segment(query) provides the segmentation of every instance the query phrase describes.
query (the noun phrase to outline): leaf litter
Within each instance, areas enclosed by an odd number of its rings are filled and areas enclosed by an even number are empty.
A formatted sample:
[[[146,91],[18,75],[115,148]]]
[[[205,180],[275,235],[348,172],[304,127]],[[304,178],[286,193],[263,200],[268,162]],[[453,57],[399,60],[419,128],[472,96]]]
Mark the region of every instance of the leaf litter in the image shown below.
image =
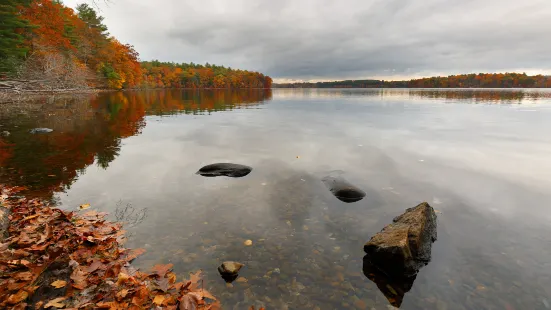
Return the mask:
[[[209,310],[220,309],[220,304],[213,295],[204,289],[200,271],[191,275],[189,280],[177,282],[176,276],[172,271],[172,265],[156,265],[150,273],[134,269],[129,263],[146,251],[142,249],[131,250],[123,247],[121,242],[124,238],[122,224],[105,221],[106,214],[91,210],[83,214],[61,210],[47,205],[38,200],[15,197],[14,193],[20,190],[0,185],[0,202],[10,210],[9,237],[0,243],[0,309],[47,309],[51,308],[80,309],[138,309]],[[58,270],[50,271],[51,266],[63,265],[62,270],[68,271],[66,280],[57,278]]]

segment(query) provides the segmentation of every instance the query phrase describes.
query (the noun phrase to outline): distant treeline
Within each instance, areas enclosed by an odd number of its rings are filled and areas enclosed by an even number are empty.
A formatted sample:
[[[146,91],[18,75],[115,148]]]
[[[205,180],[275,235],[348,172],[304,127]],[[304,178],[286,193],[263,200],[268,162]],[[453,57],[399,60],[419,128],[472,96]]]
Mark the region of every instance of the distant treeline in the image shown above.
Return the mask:
[[[535,75],[537,76],[529,76],[524,73],[499,73],[497,74],[483,73],[475,74],[453,75],[445,77],[434,77],[418,79],[414,79],[407,81],[364,80],[351,80],[328,82],[306,83],[288,83],[274,84],[273,88],[551,88],[551,76]]]
[[[238,88],[272,88],[272,79],[268,76],[266,76],[261,73],[223,67],[207,63],[203,65],[191,63],[190,64],[184,63],[160,62],[156,60],[148,62],[141,62],[141,66],[144,76],[143,86],[147,88],[215,88],[219,89]]]

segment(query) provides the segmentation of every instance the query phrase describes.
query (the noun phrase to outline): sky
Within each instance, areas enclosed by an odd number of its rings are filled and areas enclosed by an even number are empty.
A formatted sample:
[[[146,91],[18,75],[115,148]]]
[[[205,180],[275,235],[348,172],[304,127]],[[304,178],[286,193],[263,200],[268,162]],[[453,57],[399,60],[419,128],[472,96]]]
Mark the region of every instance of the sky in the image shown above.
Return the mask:
[[[208,63],[261,72],[270,76],[277,82],[304,81],[322,81],[348,79],[376,79],[397,80],[427,76],[485,72],[525,72],[529,74],[551,74],[551,0],[342,0],[336,1],[316,0],[109,0],[107,4],[97,0],[109,32],[122,42],[134,45],[142,60],[157,59],[163,61]],[[71,8],[86,0],[63,0]]]

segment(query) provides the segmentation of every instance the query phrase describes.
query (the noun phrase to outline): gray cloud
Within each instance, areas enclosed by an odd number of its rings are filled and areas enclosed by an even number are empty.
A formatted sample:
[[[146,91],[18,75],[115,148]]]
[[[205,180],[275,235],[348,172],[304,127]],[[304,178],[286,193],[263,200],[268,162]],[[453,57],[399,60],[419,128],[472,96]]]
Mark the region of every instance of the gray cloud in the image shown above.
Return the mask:
[[[112,0],[112,4],[101,9],[111,33],[123,41],[135,45],[142,58],[181,62],[212,63],[252,70],[257,70],[281,79],[329,79],[383,77],[388,78],[440,74],[497,71],[519,71],[551,73],[551,41],[548,36],[551,31],[551,2],[547,0],[483,0],[425,0],[421,1],[389,0],[343,0],[339,1],[319,0],[230,0],[204,0],[200,1],[178,0]],[[66,3],[74,5],[73,0]]]

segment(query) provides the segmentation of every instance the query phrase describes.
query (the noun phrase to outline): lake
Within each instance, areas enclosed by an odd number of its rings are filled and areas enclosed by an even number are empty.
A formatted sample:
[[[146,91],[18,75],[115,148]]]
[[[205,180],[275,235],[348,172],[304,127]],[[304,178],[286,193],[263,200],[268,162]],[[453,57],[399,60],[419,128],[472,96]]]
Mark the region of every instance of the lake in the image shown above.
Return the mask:
[[[426,200],[437,211],[438,239],[432,246],[432,261],[421,269],[409,292],[404,293],[401,309],[551,309],[551,90],[327,89],[275,89],[271,91],[202,91],[180,90],[121,92],[37,99],[33,104],[0,104],[0,134],[0,157],[0,183],[29,187],[26,194],[51,201],[63,209],[78,210],[79,205],[89,202],[94,210],[110,212],[110,219],[124,221],[129,235],[127,246],[144,248],[148,251],[133,264],[146,270],[159,263],[172,263],[180,279],[201,268],[205,277],[204,286],[220,299],[224,309],[245,309],[252,304],[272,309],[393,309],[385,295],[363,273],[363,245],[396,216]],[[343,177],[368,194],[363,200],[351,204],[338,201],[320,180],[328,175]],[[225,161],[252,166],[252,173],[242,178],[206,178],[195,174],[203,165]],[[228,259],[244,263],[239,279],[228,286],[218,274],[217,267]],[[39,127],[52,128],[51,133],[29,134],[29,130]]]

